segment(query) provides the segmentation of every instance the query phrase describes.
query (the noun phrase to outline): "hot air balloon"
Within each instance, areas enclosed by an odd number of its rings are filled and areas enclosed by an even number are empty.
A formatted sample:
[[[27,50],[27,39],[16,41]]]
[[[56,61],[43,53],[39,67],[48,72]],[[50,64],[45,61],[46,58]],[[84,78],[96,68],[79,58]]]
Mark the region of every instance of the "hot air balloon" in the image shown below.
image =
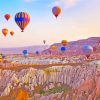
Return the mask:
[[[6,28],[2,29],[2,32],[5,37],[8,33],[8,30],[9,29]]]
[[[14,31],[12,31],[10,33],[12,37],[14,35]]]
[[[23,54],[25,58],[28,56],[28,50],[23,50]]]
[[[65,40],[61,40],[63,41],[61,42],[63,46],[65,46],[69,43]]]
[[[56,6],[52,8],[52,12],[56,18],[58,17],[61,12],[61,8],[58,6]]]
[[[56,50],[57,48],[57,46],[53,45],[51,47],[52,50]]]
[[[98,42],[98,45],[100,45],[100,39]]]
[[[19,26],[22,31],[23,32],[26,27],[29,23],[30,21],[30,17],[28,13],[24,12],[18,12],[15,16],[15,21],[18,26]]]
[[[66,51],[66,48],[65,47],[61,47],[61,52],[65,53],[64,52]]]
[[[46,40],[43,40],[44,45],[46,42]]]
[[[36,55],[39,55],[39,51],[36,51]]]
[[[93,47],[89,45],[84,45],[82,49],[83,53],[85,54],[88,59],[93,51]]]
[[[93,49],[94,52],[98,49],[94,46]]]
[[[11,14],[5,14],[5,16],[4,16],[7,21],[9,20],[11,16],[9,15]]]
[[[4,55],[2,55],[2,58],[5,59],[7,57]]]

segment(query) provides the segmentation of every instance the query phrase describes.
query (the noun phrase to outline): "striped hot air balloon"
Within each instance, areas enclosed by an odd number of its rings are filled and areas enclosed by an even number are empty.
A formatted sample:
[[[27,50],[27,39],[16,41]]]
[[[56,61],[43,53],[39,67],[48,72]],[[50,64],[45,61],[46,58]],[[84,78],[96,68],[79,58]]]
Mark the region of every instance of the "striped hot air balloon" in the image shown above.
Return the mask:
[[[15,16],[15,21],[18,26],[19,26],[22,31],[22,33],[28,24],[29,24],[30,20],[30,15],[28,13],[24,12],[18,12]]]

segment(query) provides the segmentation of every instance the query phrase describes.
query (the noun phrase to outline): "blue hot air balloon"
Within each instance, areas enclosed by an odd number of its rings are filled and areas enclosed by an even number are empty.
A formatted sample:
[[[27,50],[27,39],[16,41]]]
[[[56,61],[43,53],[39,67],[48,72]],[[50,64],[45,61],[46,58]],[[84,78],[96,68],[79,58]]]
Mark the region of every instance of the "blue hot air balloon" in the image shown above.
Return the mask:
[[[28,56],[28,50],[23,50],[23,54],[25,58]]]
[[[65,53],[64,52],[66,51],[66,48],[65,47],[61,47],[61,52]]]
[[[36,51],[36,55],[39,55],[39,51]]]
[[[93,47],[89,45],[84,45],[82,48],[83,53],[85,54],[88,59],[93,51]]]

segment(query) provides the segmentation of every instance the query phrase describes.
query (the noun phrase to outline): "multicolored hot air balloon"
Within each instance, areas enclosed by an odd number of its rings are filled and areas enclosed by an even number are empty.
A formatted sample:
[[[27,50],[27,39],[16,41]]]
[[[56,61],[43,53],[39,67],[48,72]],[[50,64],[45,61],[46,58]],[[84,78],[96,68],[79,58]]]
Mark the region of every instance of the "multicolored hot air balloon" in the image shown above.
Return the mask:
[[[61,12],[61,8],[58,6],[56,6],[52,8],[52,12],[56,18],[58,17]]]
[[[88,59],[93,51],[93,47],[89,45],[84,45],[82,49],[83,53],[85,54]]]
[[[10,34],[12,37],[14,35],[14,31],[11,31]]]
[[[4,16],[7,21],[9,20],[11,16],[9,15],[11,14],[5,14],[5,16]]]
[[[28,50],[23,50],[23,54],[25,58],[28,56]]]
[[[69,43],[65,40],[61,40],[63,41],[61,42],[63,46],[65,46]]]
[[[15,21],[18,26],[19,26],[22,31],[22,33],[28,24],[29,24],[30,20],[30,15],[28,13],[24,12],[20,12],[16,14],[15,17]]]
[[[2,29],[2,32],[5,37],[8,33],[8,30],[9,29],[6,28]]]

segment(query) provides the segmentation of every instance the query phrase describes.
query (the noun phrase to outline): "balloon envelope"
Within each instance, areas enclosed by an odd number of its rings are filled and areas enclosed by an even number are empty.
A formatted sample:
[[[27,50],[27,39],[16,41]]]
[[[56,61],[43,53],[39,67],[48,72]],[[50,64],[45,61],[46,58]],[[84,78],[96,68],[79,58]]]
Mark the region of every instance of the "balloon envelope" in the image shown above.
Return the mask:
[[[58,15],[61,13],[61,8],[58,6],[56,6],[52,8],[52,12],[57,19]]]
[[[51,47],[52,50],[56,50],[57,48],[57,46],[53,45]]]
[[[5,16],[4,16],[7,21],[9,20],[11,16],[9,15],[11,14],[5,14]]]
[[[39,53],[39,51],[36,51],[37,56]]]
[[[8,33],[8,30],[9,29],[6,28],[2,29],[2,32],[5,37]]]
[[[63,41],[61,42],[63,46],[65,46],[69,43],[65,40],[61,40]]]
[[[12,31],[9,33],[13,36],[14,35],[14,31]]]
[[[28,55],[28,50],[23,50],[23,54],[26,58]]]
[[[18,26],[19,26],[22,31],[23,32],[26,27],[29,23],[30,21],[30,17],[28,13],[24,12],[20,12],[16,14],[15,17],[15,21]]]
[[[93,49],[94,52],[98,49],[94,46]]]
[[[44,45],[46,42],[46,40],[43,40]]]
[[[82,49],[83,53],[87,56],[89,56],[93,51],[93,47],[89,45],[84,45]]]
[[[61,51],[64,52],[66,51],[66,48],[65,47],[61,47]]]

